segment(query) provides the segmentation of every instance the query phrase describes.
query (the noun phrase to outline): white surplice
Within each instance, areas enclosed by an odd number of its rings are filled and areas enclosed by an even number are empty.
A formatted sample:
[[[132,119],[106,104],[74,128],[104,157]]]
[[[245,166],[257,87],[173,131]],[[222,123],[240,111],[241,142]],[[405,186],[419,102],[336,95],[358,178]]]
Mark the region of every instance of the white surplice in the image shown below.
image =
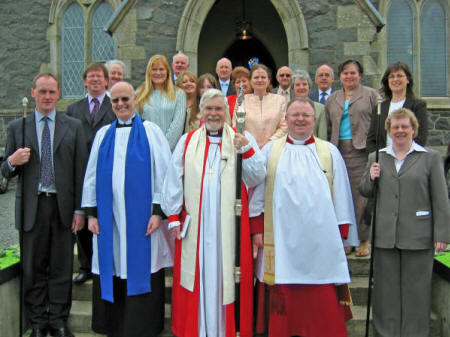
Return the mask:
[[[222,303],[222,281],[221,212],[221,185],[220,174],[227,163],[226,159],[222,158],[220,147],[221,137],[209,137],[210,144],[205,165],[205,172],[203,181],[201,219],[200,224],[199,259],[199,284],[200,288],[199,309],[199,337],[214,336],[225,337],[225,307]],[[180,214],[184,198],[183,181],[184,167],[183,160],[187,133],[181,137],[173,153],[172,163],[169,167],[164,184],[162,207],[165,214]],[[263,159],[259,150],[253,156],[243,161],[242,173],[243,179],[247,186],[256,186],[266,174],[262,163]],[[245,135],[251,142],[238,152],[243,153],[252,147],[257,150],[256,140],[246,131]]]
[[[115,143],[112,177],[113,211],[113,250],[114,264],[113,271],[114,275],[123,279],[127,279],[127,247],[125,197],[125,168],[127,148],[131,127],[116,128]],[[144,121],[143,125],[145,129],[150,148],[152,181],[152,204],[161,204],[161,192],[164,179],[171,156],[170,148],[166,139],[160,128],[152,122]],[[174,241],[167,229],[167,221],[165,220],[158,229],[151,234],[151,273],[155,273],[162,268],[173,266]],[[96,182],[97,164],[99,148],[110,125],[106,125],[97,132],[92,147],[85,175],[82,199],[82,207],[97,207],[96,194]],[[93,274],[99,274],[97,236],[93,234],[93,246],[92,269]],[[101,223],[98,230],[102,231]]]
[[[331,194],[327,179],[319,160],[315,144],[301,145],[286,143],[280,158],[276,173],[273,195],[273,223],[275,250],[275,284],[332,284],[349,283],[350,279],[347,262],[338,225],[343,224],[350,224],[348,244],[353,246],[358,244],[354,211],[350,186],[344,161],[336,147],[328,142],[333,164],[333,194]],[[250,217],[255,217],[264,212],[265,182],[255,188],[250,201]],[[264,257],[261,250],[258,255],[257,268],[257,277],[262,282],[264,273]],[[273,145],[271,141],[261,150],[267,162]]]

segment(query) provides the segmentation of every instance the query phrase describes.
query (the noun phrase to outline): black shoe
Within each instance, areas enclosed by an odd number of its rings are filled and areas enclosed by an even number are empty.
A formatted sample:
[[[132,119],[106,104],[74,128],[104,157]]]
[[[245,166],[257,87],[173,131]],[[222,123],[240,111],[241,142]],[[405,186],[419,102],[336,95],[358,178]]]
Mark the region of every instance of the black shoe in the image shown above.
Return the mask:
[[[92,278],[92,274],[87,272],[80,271],[78,275],[73,279],[73,283],[77,284],[81,284],[88,280]]]
[[[54,337],[74,337],[74,336],[66,326],[59,328],[50,328],[50,335]]]
[[[30,337],[46,337],[47,335],[47,329],[45,328],[33,328]]]

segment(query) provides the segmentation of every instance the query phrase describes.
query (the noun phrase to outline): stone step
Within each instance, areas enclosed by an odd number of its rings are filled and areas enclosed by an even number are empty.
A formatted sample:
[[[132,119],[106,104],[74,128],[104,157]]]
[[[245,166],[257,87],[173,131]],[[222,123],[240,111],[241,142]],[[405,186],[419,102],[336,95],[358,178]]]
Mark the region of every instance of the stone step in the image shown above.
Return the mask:
[[[352,277],[357,276],[368,276],[370,267],[370,256],[364,257],[356,257],[354,252],[347,256],[347,257],[349,268],[351,272]]]

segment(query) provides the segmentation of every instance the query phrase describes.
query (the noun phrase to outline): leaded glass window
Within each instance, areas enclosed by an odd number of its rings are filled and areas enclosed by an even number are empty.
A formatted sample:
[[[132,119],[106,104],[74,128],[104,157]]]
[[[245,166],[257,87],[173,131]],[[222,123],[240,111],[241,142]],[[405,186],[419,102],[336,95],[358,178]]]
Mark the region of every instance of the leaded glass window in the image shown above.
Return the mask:
[[[412,10],[407,0],[393,0],[388,11],[387,20],[388,50],[387,56],[388,60],[388,64],[398,61],[403,61],[410,67],[411,71],[414,71],[414,48],[413,37],[414,25],[412,13]]]
[[[113,13],[113,10],[109,4],[103,1],[96,9],[92,17],[92,28],[91,43],[92,61],[97,61],[104,62],[111,59],[115,59],[115,50],[114,41],[111,36],[104,32],[104,28]]]
[[[421,96],[446,96],[447,90],[446,44],[447,40],[445,25],[445,13],[443,8],[437,0],[429,0],[424,3],[421,13]]]
[[[62,96],[67,98],[83,96],[84,91],[84,87],[81,75],[85,66],[85,34],[84,19],[82,11],[78,4],[72,3],[65,11],[62,18],[61,47],[62,48],[61,53],[62,65],[61,78]]]

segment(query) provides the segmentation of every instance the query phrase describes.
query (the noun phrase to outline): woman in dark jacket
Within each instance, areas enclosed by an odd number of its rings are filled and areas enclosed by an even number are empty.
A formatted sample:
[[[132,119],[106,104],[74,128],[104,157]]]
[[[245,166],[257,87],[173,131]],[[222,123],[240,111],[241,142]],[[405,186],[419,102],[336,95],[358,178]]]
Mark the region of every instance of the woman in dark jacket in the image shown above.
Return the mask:
[[[381,93],[385,99],[381,104],[380,125],[384,126],[387,116],[393,111],[400,108],[406,108],[412,111],[418,120],[419,126],[418,134],[414,141],[420,145],[424,146],[426,145],[428,130],[428,120],[426,103],[423,100],[416,98],[413,92],[413,78],[409,68],[404,62],[395,62],[388,66],[381,80]],[[376,119],[377,107],[375,106],[373,110],[373,114],[366,142],[366,149],[368,153],[375,151],[376,145]],[[379,130],[379,149],[384,148],[391,143],[390,137],[384,128],[380,126]]]

